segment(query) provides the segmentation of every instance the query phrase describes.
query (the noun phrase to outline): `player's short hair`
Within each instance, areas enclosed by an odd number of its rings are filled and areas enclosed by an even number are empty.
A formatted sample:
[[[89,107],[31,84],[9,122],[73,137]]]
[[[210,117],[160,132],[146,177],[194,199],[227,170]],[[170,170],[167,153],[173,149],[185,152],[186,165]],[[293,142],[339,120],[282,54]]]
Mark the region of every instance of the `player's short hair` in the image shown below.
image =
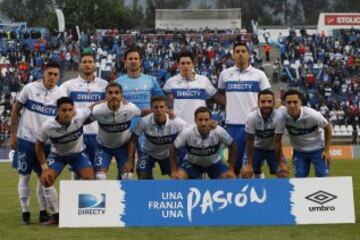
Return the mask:
[[[303,99],[302,96],[301,92],[297,91],[299,90],[293,89],[289,89],[289,90],[285,92],[284,96],[284,100],[285,100],[287,96],[292,95],[297,95],[301,101]]]
[[[62,97],[58,99],[56,103],[57,105],[58,110],[61,106],[61,105],[66,104],[72,104],[70,105],[74,106],[74,103],[72,99],[68,97]]]
[[[60,70],[61,68],[59,64],[60,63],[58,63],[54,61],[50,61],[46,63],[45,63],[42,68],[43,68],[44,71],[48,69],[49,68],[58,68]]]
[[[258,94],[258,100],[260,100],[260,96],[263,95],[271,95],[274,99],[275,97],[275,96],[273,92],[269,89],[263,89],[265,90],[261,90]]]
[[[238,41],[240,42],[235,42],[233,46],[233,52],[234,52],[236,47],[240,46],[244,46],[247,50],[249,53],[250,51],[250,50],[246,43],[242,41]]]
[[[92,57],[94,62],[95,62],[95,58],[96,60],[94,53],[91,51],[83,51],[81,54],[80,59],[80,63],[81,61],[84,57],[88,56]]]
[[[142,59],[142,51],[140,47],[136,46],[132,46],[130,47],[125,51],[124,55],[124,59],[127,59],[128,54],[132,53],[133,52],[137,52],[139,55],[141,61]]]
[[[198,114],[201,113],[208,113],[211,119],[211,112],[209,108],[203,106],[198,108],[197,108],[194,114],[196,120]]]
[[[155,96],[151,98],[151,106],[153,106],[153,103],[157,101],[161,101],[166,103],[167,101],[166,97],[162,96]]]
[[[186,51],[181,51],[177,56],[177,62],[180,62],[180,59],[184,57],[189,57],[194,64],[195,60],[195,57],[193,53],[193,52],[185,50]]]
[[[111,82],[106,86],[105,91],[106,93],[110,87],[115,87],[119,88],[121,93],[123,92],[122,86],[119,84],[115,82]]]

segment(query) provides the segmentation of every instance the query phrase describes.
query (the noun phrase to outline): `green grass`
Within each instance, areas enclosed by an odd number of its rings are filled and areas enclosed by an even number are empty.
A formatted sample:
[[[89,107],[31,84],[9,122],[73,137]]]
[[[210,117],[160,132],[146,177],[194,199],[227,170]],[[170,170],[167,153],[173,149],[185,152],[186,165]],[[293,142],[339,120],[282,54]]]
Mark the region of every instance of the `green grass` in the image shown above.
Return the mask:
[[[38,204],[35,195],[35,177],[33,176],[31,180],[31,208],[33,224],[26,226],[21,225],[21,216],[19,204],[17,196],[17,173],[11,168],[9,163],[0,164],[0,181],[1,185],[0,205],[0,239],[19,240],[25,239],[30,240],[74,239],[84,239],[88,240],[97,239],[134,239],[138,240],[143,239],[154,239],[158,240],[167,239],[189,239],[193,240],[202,239],[264,239],[269,240],[282,239],[290,239],[294,240],[301,239],[331,240],[360,239],[360,201],[360,160],[352,160],[347,161],[333,161],[331,168],[331,176],[353,176],[355,203],[357,224],[351,224],[321,225],[315,225],[258,227],[192,227],[146,228],[127,228],[61,229],[54,227],[44,227],[37,223],[38,213]],[[64,171],[62,178],[68,179],[69,175],[67,171]],[[113,170],[108,177],[113,179],[115,174]]]

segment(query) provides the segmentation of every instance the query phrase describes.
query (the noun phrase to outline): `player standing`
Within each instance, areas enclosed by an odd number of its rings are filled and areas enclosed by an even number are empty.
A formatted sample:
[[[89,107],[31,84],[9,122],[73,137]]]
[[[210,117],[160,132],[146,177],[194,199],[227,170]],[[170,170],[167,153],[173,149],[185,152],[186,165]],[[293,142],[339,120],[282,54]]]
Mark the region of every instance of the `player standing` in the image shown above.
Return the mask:
[[[235,169],[235,173],[238,174],[243,164],[243,159],[246,157],[245,152],[246,141],[245,122],[247,116],[251,111],[257,107],[257,96],[260,91],[271,87],[269,82],[264,72],[251,66],[249,62],[249,50],[246,44],[240,42],[233,45],[233,58],[235,62],[235,66],[229,68],[222,71],[219,77],[218,88],[219,93],[226,97],[226,124],[227,130],[234,140],[237,146],[237,151],[238,151]]]
[[[192,52],[184,51],[178,54],[177,60],[179,67],[179,74],[169,79],[165,84],[163,88],[167,95],[169,102],[169,106],[172,106],[175,114],[184,120],[189,124],[194,124],[194,113],[197,108],[202,106],[206,106],[206,99],[213,98],[217,102],[224,106],[225,104],[225,98],[221,95],[217,94],[216,90],[210,81],[206,76],[199,75],[194,72],[194,66],[195,58]]]
[[[95,57],[90,53],[85,53],[81,55],[80,64],[80,69],[81,73],[77,78],[69,80],[63,83],[60,87],[66,96],[70,97],[73,101],[76,109],[88,107],[94,103],[99,101],[105,99],[105,89],[108,83],[108,82],[102,79],[95,76]],[[84,142],[86,146],[86,152],[94,166],[95,157],[96,135],[98,131],[98,125],[95,121],[94,123],[84,126]]]
[[[22,213],[22,220],[24,224],[30,224],[30,213],[29,209],[30,201],[29,197],[30,191],[29,187],[30,175],[33,170],[40,177],[41,169],[38,160],[35,154],[35,147],[36,137],[40,129],[41,124],[49,119],[53,119],[56,114],[56,101],[62,94],[60,90],[56,85],[60,77],[60,66],[56,63],[51,62],[44,65],[43,80],[32,82],[26,85],[19,94],[11,112],[10,148],[16,150],[15,156],[15,160],[12,165],[17,168],[19,174],[18,191]],[[52,211],[56,211],[52,202],[47,203],[44,195],[48,195],[48,199],[57,198],[57,193],[55,187],[43,188],[39,178],[36,189],[40,207],[39,222],[46,222],[49,218],[48,214],[46,210],[48,204]],[[47,147],[46,154],[48,153],[49,147]]]

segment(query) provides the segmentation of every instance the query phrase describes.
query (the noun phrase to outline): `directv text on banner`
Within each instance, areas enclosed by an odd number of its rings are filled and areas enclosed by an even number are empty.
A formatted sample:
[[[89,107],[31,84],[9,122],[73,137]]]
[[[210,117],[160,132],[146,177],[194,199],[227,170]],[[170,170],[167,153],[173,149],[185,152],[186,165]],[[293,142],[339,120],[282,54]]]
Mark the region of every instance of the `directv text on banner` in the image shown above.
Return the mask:
[[[92,182],[86,181],[61,181],[60,207],[60,227],[132,226],[189,226],[254,225],[276,225],[322,223],[350,223],[355,222],[355,218],[351,177],[333,178],[281,179],[253,180],[222,180],[204,181],[200,180],[186,181],[96,181]]]

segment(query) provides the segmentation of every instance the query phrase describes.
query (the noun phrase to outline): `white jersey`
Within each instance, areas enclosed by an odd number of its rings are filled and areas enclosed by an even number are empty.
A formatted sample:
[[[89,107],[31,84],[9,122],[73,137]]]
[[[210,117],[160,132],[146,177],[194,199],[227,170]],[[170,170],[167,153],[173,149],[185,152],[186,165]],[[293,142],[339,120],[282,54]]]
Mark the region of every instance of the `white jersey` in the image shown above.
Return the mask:
[[[59,123],[55,118],[46,122],[41,128],[40,132],[38,135],[38,140],[42,142],[46,142],[50,138],[51,146],[51,151],[61,156],[67,156],[83,152],[86,148],[83,141],[83,125],[90,115],[91,112],[89,108],[84,108],[76,111],[76,114],[72,120],[69,126],[64,126]]]
[[[279,110],[282,118],[283,124],[286,128],[289,134],[290,143],[295,150],[307,152],[310,151],[318,150],[324,147],[325,145],[323,130],[327,125],[328,121],[323,117],[321,113],[311,108],[307,107],[301,107],[301,113],[298,119],[295,119],[288,114],[285,106],[282,106]]]
[[[141,147],[142,151],[151,156],[157,159],[164,159],[169,157],[169,147],[174,141],[178,135],[187,125],[185,121],[178,117],[170,119],[167,114],[167,119],[164,125],[160,126],[155,122],[153,113],[152,113],[141,119],[133,134],[140,136],[143,132],[145,136],[144,144]]]
[[[265,150],[274,150],[274,134],[284,134],[284,126],[282,126],[282,122],[279,114],[277,110],[273,109],[272,113],[266,121],[264,120],[262,116],[259,108],[254,110],[248,114],[245,126],[245,131],[250,134],[255,135],[254,147]]]
[[[202,106],[206,106],[206,99],[211,98],[216,92],[216,90],[208,78],[205,76],[195,74],[194,80],[187,80],[179,74],[168,80],[165,84],[163,88],[166,93],[171,93],[174,99],[174,110],[177,116],[178,116],[184,120],[189,124],[194,124],[194,114],[196,109]]]
[[[129,141],[130,137],[131,137],[130,128],[132,118],[136,116],[141,116],[141,112],[139,108],[135,105],[133,103],[129,103],[125,105],[121,104],[119,108],[115,111],[109,109],[106,102],[100,104],[95,106],[92,111],[91,118],[98,121],[99,127],[97,138],[98,143],[103,146],[107,148],[118,148],[122,146]]]
[[[231,137],[222,127],[218,126],[213,130],[212,129],[207,137],[202,137],[197,128],[197,126],[193,125],[183,130],[175,140],[174,144],[177,149],[184,147],[187,149],[187,154],[185,158],[191,163],[204,167],[210,166],[216,163],[221,160],[220,151],[222,145],[228,146],[234,141]]]
[[[57,113],[56,100],[62,96],[60,89],[56,85],[53,89],[49,90],[44,86],[42,81],[36,81],[28,84],[24,86],[24,87],[17,97],[17,101],[23,105],[23,110],[21,111],[21,115],[18,126],[17,137],[34,143],[36,142],[36,138],[42,124],[43,123],[50,119],[53,119]]]
[[[63,83],[60,87],[66,96],[70,97],[73,101],[76,109],[88,107],[95,102],[102,101],[106,96],[105,91],[106,85],[107,87],[108,82],[100,78],[95,77],[95,79],[91,81],[84,80],[80,75],[78,78],[72,79],[67,81]],[[87,135],[97,134],[98,130],[98,125],[95,121],[94,123],[84,126],[84,134]]]
[[[221,89],[225,91],[226,99],[226,124],[235,125],[244,125],[246,121],[246,116],[253,110],[257,107],[258,93],[262,90],[267,89],[271,87],[267,77],[264,72],[258,69],[251,66],[242,71],[235,66],[229,68],[222,71],[219,77],[218,85],[218,89]]]

